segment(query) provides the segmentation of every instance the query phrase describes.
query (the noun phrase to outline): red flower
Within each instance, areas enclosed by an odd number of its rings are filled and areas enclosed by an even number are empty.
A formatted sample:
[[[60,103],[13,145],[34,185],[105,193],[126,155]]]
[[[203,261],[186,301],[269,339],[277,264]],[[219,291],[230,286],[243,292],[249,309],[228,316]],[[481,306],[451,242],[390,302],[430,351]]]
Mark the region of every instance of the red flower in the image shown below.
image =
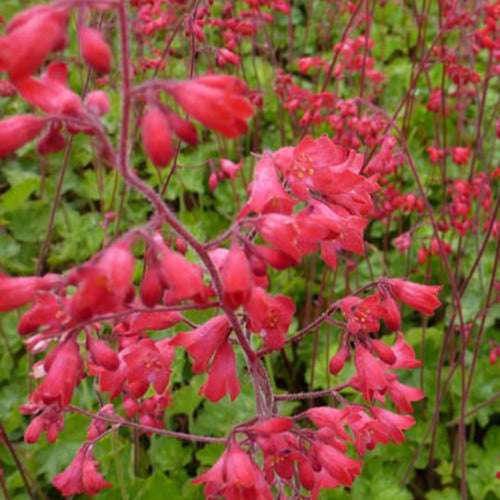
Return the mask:
[[[54,403],[58,403],[61,407],[65,407],[70,403],[73,392],[82,377],[83,371],[83,364],[79,352],[78,345],[74,339],[70,339],[58,345],[49,355],[44,362],[44,368],[48,372],[45,378],[39,387],[31,395],[30,400],[36,403],[47,405]]]
[[[166,167],[174,155],[174,149],[172,141],[172,135],[168,118],[158,107],[150,107],[146,112],[142,122],[142,142],[147,155],[155,166],[160,167]]]
[[[235,309],[244,304],[249,300],[251,294],[252,282],[252,275],[249,263],[244,251],[237,245],[233,244],[224,262],[222,270],[222,279],[224,291],[223,298],[225,304],[230,308]]]
[[[189,81],[177,82],[171,82],[168,90],[183,109],[191,116],[207,127],[215,130],[225,136],[231,138],[236,138],[247,131],[247,120],[255,113],[248,99],[243,94],[247,88],[245,83],[240,79],[226,75],[207,75]]]
[[[399,279],[389,279],[387,282],[393,295],[396,299],[400,300],[414,309],[424,314],[433,315],[436,308],[441,304],[436,294],[441,290],[442,286],[431,286],[423,285]]]
[[[107,93],[101,90],[96,90],[88,93],[84,100],[84,105],[86,109],[98,116],[102,116],[108,113],[110,109],[110,105],[109,98]]]
[[[78,29],[78,39],[82,56],[85,60],[93,69],[99,73],[109,73],[111,66],[111,51],[101,32],[93,28],[83,26]]]
[[[204,473],[199,477],[192,481],[195,484],[205,483],[205,494],[207,498],[213,498],[222,497],[228,500],[240,500],[244,499],[267,500],[272,500],[273,496],[268,484],[267,484],[261,471],[256,464],[237,444],[233,444],[219,459],[210,470]]]
[[[64,496],[68,496],[82,493],[88,496],[96,495],[100,491],[105,488],[110,488],[112,485],[106,481],[97,470],[99,464],[94,458],[92,451],[87,451],[82,448],[66,470],[59,474],[52,480],[52,484],[61,491]]]
[[[61,305],[61,301],[53,294],[46,292],[39,292],[36,298],[36,302],[21,318],[18,324],[18,331],[20,335],[27,335],[35,332],[41,325],[47,325],[51,329],[58,329],[66,318],[66,315]]]
[[[80,97],[68,88],[68,69],[65,63],[56,61],[49,64],[43,75],[38,79],[30,76],[19,81],[15,82],[17,90],[25,100],[34,106],[50,114],[55,114],[76,115],[80,113],[81,107]]]
[[[7,36],[0,38],[0,70],[7,70],[12,81],[17,81],[36,72],[50,53],[63,47],[65,43],[65,31],[69,13],[64,9],[59,9],[48,6],[37,6],[21,13],[12,20],[7,27]]]
[[[157,394],[162,394],[165,390],[169,382],[171,370],[170,367],[173,361],[174,355],[174,349],[170,338],[155,342],[150,339],[143,339],[124,350],[122,356],[128,367],[128,371],[127,380],[130,392],[136,397],[142,397],[151,383]]]
[[[340,451],[333,447],[322,443],[316,440],[312,445],[312,446],[319,463],[339,485],[347,486],[351,486],[356,476],[360,474],[361,470],[362,462],[349,458]]]
[[[458,165],[464,165],[468,163],[470,155],[470,149],[467,145],[467,147],[457,147],[453,148],[452,153],[452,161]]]
[[[236,398],[240,391],[241,385],[237,379],[236,362],[233,346],[226,341],[222,345],[217,351],[210,367],[208,370],[208,377],[207,381],[200,389],[199,394],[204,394],[210,401],[215,402],[219,401],[228,392],[232,401]]]
[[[96,315],[114,311],[122,307],[124,303],[133,298],[132,278],[134,267],[134,258],[126,243],[119,242],[106,249],[94,262],[90,262],[75,270],[70,276],[70,281],[79,288],[70,299],[69,312],[76,321],[81,321]]]
[[[412,416],[408,415],[399,415],[379,407],[371,407],[370,410],[374,417],[385,426],[388,433],[388,438],[395,443],[406,441],[402,431],[411,428],[416,422]]]
[[[48,290],[58,283],[60,279],[56,274],[48,274],[43,277],[11,277],[0,274],[0,312],[6,312],[10,311],[35,300],[37,290]]]
[[[33,139],[39,134],[46,123],[48,119],[28,114],[24,114],[5,119],[0,121],[0,157],[3,157],[15,151]]]
[[[280,295],[276,296],[270,296],[261,287],[254,287],[250,299],[245,306],[250,318],[250,329],[254,332],[258,333],[263,337],[265,346],[271,349],[280,350],[284,343],[286,335],[295,312],[293,300],[289,297]]]
[[[284,189],[279,178],[278,173],[273,160],[270,154],[265,154],[263,158],[259,160],[255,166],[253,181],[250,188],[250,198],[240,212],[239,217],[243,217],[252,211],[260,214],[273,212],[276,213],[291,214],[293,207],[296,203]]]
[[[176,346],[182,345],[194,360],[194,364],[192,369],[194,373],[199,373],[207,370],[210,360],[223,344],[226,340],[229,333],[229,323],[226,316],[217,316],[196,329],[188,333],[180,333],[172,339],[172,345]]]
[[[200,302],[204,301],[206,297],[206,288],[203,279],[203,273],[201,268],[197,265],[189,262],[186,258],[179,254],[170,250],[165,244],[160,236],[156,235],[154,240],[160,255],[160,259],[158,263],[159,275],[161,284],[167,289],[163,298],[166,304],[174,304],[187,299],[193,299]]]

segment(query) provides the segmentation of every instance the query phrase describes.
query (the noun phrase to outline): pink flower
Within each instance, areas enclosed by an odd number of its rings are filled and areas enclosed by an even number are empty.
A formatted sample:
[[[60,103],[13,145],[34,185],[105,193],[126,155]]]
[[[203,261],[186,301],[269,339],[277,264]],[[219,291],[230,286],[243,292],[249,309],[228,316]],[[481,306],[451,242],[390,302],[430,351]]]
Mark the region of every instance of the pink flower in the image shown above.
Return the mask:
[[[0,70],[6,70],[11,80],[18,81],[36,72],[50,53],[60,49],[65,45],[65,31],[69,13],[64,9],[59,9],[49,6],[38,6],[24,11],[13,19],[7,27],[7,35],[0,38]]]
[[[470,156],[470,147],[468,146],[466,147],[457,147],[453,148],[452,153],[452,161],[458,165],[465,165],[468,163]]]
[[[12,153],[36,137],[41,132],[48,119],[28,114],[24,114],[4,119],[0,121],[0,158]]]
[[[88,496],[96,495],[100,491],[105,488],[110,488],[112,485],[106,481],[97,470],[99,464],[94,458],[92,451],[87,451],[82,448],[66,470],[58,475],[52,480],[52,484],[61,491],[64,496],[68,496],[78,494],[84,494]]]
[[[79,349],[75,339],[72,338],[63,342],[54,348],[44,362],[44,368],[47,372],[46,377],[37,389],[31,394],[30,399],[32,402],[45,405],[56,403],[63,407],[67,406],[70,402],[75,388],[80,381],[83,375],[83,364],[79,353]]]
[[[236,138],[247,131],[247,121],[254,113],[253,107],[244,95],[247,88],[245,83],[238,78],[227,75],[207,75],[187,81],[172,82],[168,90],[177,102],[187,113],[205,126],[214,130],[229,138]]]
[[[259,333],[263,337],[265,346],[268,348],[278,350],[282,347],[295,311],[293,300],[289,297],[279,295],[277,296],[270,296],[261,287],[254,287],[250,299],[245,306],[250,318],[250,329],[254,332]]]
[[[54,274],[49,274],[43,277],[11,277],[0,274],[0,312],[6,312],[10,311],[35,300],[37,290],[48,290],[54,286],[59,280],[58,276]]]
[[[210,367],[208,370],[208,377],[207,381],[200,389],[199,394],[204,394],[210,401],[215,402],[219,401],[228,392],[232,401],[236,398],[240,391],[241,385],[237,379],[236,360],[234,350],[231,344],[226,341],[217,351]]]
[[[238,245],[233,244],[224,262],[222,270],[222,281],[224,290],[223,299],[225,304],[232,309],[237,309],[238,307],[247,303],[251,295],[252,285],[252,275],[249,263],[244,251]]]
[[[85,60],[93,69],[99,73],[109,73],[111,68],[111,50],[104,38],[101,32],[93,28],[81,26],[78,31],[78,39],[82,56]]]
[[[276,213],[291,214],[295,202],[283,187],[279,178],[278,173],[271,155],[267,153],[256,163],[254,171],[254,177],[250,189],[250,198],[240,212],[239,217],[243,217],[252,211],[260,214],[267,213]]]
[[[240,500],[244,499],[267,500],[272,500],[273,496],[268,484],[265,480],[262,472],[257,465],[237,444],[233,444],[223,454],[210,470],[204,473],[199,477],[192,481],[195,484],[205,483],[205,494],[207,498],[213,498],[222,497],[228,500]]]
[[[31,76],[15,82],[17,90],[26,101],[49,114],[63,114],[72,116],[80,114],[81,108],[80,97],[68,88],[68,69],[66,63],[55,61],[48,65],[46,70],[39,79]]]
[[[158,107],[150,107],[147,110],[142,121],[142,141],[146,154],[155,166],[160,167],[166,167],[174,155],[174,149],[172,141],[172,134],[168,118]]]
[[[424,314],[433,315],[436,308],[440,306],[441,303],[437,297],[437,293],[443,288],[440,286],[430,286],[418,284],[409,281],[398,279],[389,279],[387,282],[393,295],[396,299],[400,300],[414,309]]]
[[[347,486],[351,486],[355,478],[360,474],[361,470],[362,462],[349,458],[340,451],[333,447],[322,443],[316,440],[312,445],[312,446],[319,463],[339,485]]]
[[[224,343],[229,333],[229,323],[226,316],[218,316],[209,320],[201,326],[194,330],[188,333],[180,333],[172,339],[172,345],[176,346],[182,345],[194,360],[194,364],[192,369],[194,373],[199,373],[207,370],[210,360]]]

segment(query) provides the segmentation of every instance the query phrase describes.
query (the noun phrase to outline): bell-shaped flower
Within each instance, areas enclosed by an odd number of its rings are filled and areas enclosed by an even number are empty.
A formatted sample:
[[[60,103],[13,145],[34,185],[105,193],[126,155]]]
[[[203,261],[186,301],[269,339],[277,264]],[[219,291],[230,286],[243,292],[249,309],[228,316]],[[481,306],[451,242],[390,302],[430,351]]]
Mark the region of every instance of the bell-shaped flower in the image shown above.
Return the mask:
[[[236,398],[240,391],[241,385],[237,378],[236,359],[234,349],[231,344],[226,341],[219,348],[215,354],[214,358],[208,370],[208,378],[206,382],[200,389],[199,394],[204,394],[210,401],[215,402],[219,401],[228,392],[232,401]]]
[[[41,132],[48,119],[29,114],[24,114],[0,120],[0,158],[12,153],[35,138]]]
[[[198,328],[186,333],[180,333],[173,338],[171,342],[174,346],[182,345],[193,359],[194,363],[192,370],[196,373],[207,371],[210,361],[215,354],[226,341],[229,331],[230,326],[226,316],[218,316],[209,320]]]
[[[67,10],[50,6],[37,6],[21,13],[12,20],[7,27],[7,35],[0,38],[0,71],[7,71],[11,80],[16,82],[36,72],[41,66],[48,55],[53,52],[60,49],[65,45],[66,27],[68,19]]]
[[[93,452],[89,449],[85,449],[85,444],[79,451],[75,458],[67,468],[67,469],[58,475],[52,480],[52,484],[65,496],[80,494],[91,496],[95,495],[105,488],[109,488],[112,486],[109,482],[105,481],[101,474],[96,470],[99,464],[94,458]]]
[[[54,274],[48,274],[43,277],[11,277],[0,274],[0,312],[7,312],[34,301],[36,296],[36,292],[40,290],[49,290],[60,282],[60,278]]]
[[[57,115],[61,114],[73,116],[79,114],[81,110],[81,104],[80,97],[68,88],[68,69],[66,63],[55,61],[48,65],[46,70],[40,78],[31,77],[31,76],[15,82],[17,90],[26,101],[49,114]]]
[[[265,346],[270,349],[279,350],[283,346],[289,327],[294,315],[295,311],[293,300],[289,297],[280,295],[274,296],[268,295],[261,287],[254,287],[249,301],[246,303],[245,308],[249,316],[250,322],[249,326],[252,331],[260,334],[263,338]]]
[[[174,98],[184,111],[205,126],[216,131],[229,138],[236,138],[247,131],[247,121],[254,113],[253,107],[244,95],[247,89],[246,84],[241,80],[235,77],[227,75],[207,75],[187,81],[170,82],[167,90]]]
[[[194,484],[205,484],[205,494],[207,498],[213,498],[222,497],[228,500],[255,499],[262,500],[273,500],[273,495],[269,486],[257,464],[238,445],[234,443],[223,454],[210,470],[204,473],[193,481]]]
[[[78,30],[78,39],[81,53],[84,59],[96,72],[106,74],[110,72],[111,66],[111,50],[105,39],[100,31],[96,29],[84,26],[81,26]]]
[[[437,293],[443,288],[440,286],[433,286],[423,285],[400,279],[388,279],[387,284],[392,294],[396,299],[400,300],[412,308],[424,314],[433,316],[435,308],[440,306],[441,303],[437,297]]]
[[[237,309],[238,307],[247,303],[250,297],[252,288],[252,274],[249,262],[244,252],[237,244],[233,244],[225,260],[222,268],[223,298],[225,304],[232,309]]]
[[[30,400],[35,403],[47,405],[56,403],[63,407],[67,406],[70,402],[75,388],[81,380],[83,373],[83,365],[75,339],[69,339],[58,345],[49,355],[44,362],[44,368],[47,373],[43,381],[40,385],[30,396]]]
[[[259,214],[270,213],[276,213],[291,214],[296,201],[286,192],[279,178],[278,171],[270,154],[266,153],[255,165],[253,180],[250,189],[250,198],[240,212],[239,217],[243,217],[252,211]]]
[[[142,121],[142,142],[147,155],[154,165],[158,167],[166,167],[174,155],[174,149],[172,141],[172,134],[168,118],[162,110],[155,106],[148,108]]]

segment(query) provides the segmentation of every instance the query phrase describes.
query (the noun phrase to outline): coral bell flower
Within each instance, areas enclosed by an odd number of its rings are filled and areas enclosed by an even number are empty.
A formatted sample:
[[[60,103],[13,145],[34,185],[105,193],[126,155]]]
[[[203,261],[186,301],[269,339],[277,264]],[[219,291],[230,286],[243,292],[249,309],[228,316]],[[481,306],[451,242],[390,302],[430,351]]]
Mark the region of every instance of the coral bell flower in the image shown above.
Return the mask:
[[[40,404],[48,405],[53,403],[57,403],[62,407],[67,406],[70,402],[75,388],[82,376],[82,361],[79,352],[78,345],[74,339],[70,339],[57,346],[44,361],[44,368],[48,373],[44,380],[41,384],[30,397],[31,401]]]
[[[229,333],[229,322],[225,316],[218,316],[211,319],[199,327],[188,333],[180,333],[172,339],[171,345],[177,346],[182,345],[193,359],[194,363],[192,369],[194,373],[199,373],[207,370],[210,361],[212,357],[225,342]]]
[[[440,306],[441,303],[437,297],[437,293],[443,288],[440,286],[431,286],[423,285],[400,279],[389,279],[387,282],[394,297],[416,310],[424,314],[433,316],[435,308]]]
[[[250,198],[241,211],[239,217],[243,217],[252,211],[260,214],[273,212],[276,213],[291,214],[294,206],[296,202],[291,197],[285,190],[280,181],[278,173],[271,155],[267,154],[262,158],[255,165],[253,181],[250,190]]]
[[[94,458],[92,451],[87,451],[82,447],[75,458],[65,471],[56,476],[52,481],[53,486],[60,490],[64,496],[68,496],[82,493],[88,496],[96,495],[101,490],[105,488],[110,488],[112,485],[106,481],[97,470],[99,464]]]
[[[205,126],[216,131],[229,138],[236,138],[247,131],[247,120],[255,113],[248,99],[243,95],[247,88],[245,83],[240,79],[227,75],[206,75],[189,81],[169,82],[168,91],[184,111]]]
[[[68,16],[66,9],[59,9],[48,6],[42,6],[29,9],[16,16],[7,27],[7,36],[0,38],[0,69],[8,72],[11,80],[18,81],[36,72],[50,53],[63,47],[65,43],[65,32]]]
[[[222,497],[228,500],[240,500],[244,499],[267,500],[272,500],[273,496],[268,484],[267,484],[261,471],[257,465],[237,444],[233,444],[219,459],[210,470],[204,473],[199,477],[192,481],[195,484],[205,483],[205,494],[207,498],[213,498]]]
[[[134,268],[134,258],[126,242],[118,242],[108,248],[98,257],[97,261],[88,263],[74,271],[70,276],[70,281],[79,287],[71,298],[69,306],[70,313],[75,320],[80,321],[87,319],[93,315],[115,311],[131,298],[134,292],[132,285],[132,280]]]
[[[252,282],[252,274],[249,263],[244,251],[237,245],[233,244],[227,256],[222,269],[222,279],[224,292],[223,299],[225,304],[230,308],[235,309],[244,304],[249,300],[251,294]]]
[[[50,114],[63,114],[72,116],[80,114],[81,106],[80,97],[68,88],[68,69],[66,63],[55,61],[48,65],[46,70],[40,78],[28,77],[16,82],[16,88],[24,99],[34,106]]]
[[[260,333],[263,338],[266,347],[271,349],[280,350],[284,343],[286,335],[295,312],[293,300],[289,297],[280,295],[276,296],[270,296],[261,287],[254,287],[250,299],[245,306],[250,318],[250,328],[253,332]]]
[[[470,148],[468,147],[455,147],[452,151],[452,161],[458,165],[464,165],[468,163],[470,155]]]
[[[37,290],[48,290],[58,283],[60,278],[54,274],[48,274],[43,277],[11,277],[0,274],[0,312],[6,312],[10,311],[35,300]]]
[[[215,402],[219,401],[228,392],[232,401],[238,396],[241,386],[237,378],[236,359],[233,347],[227,341],[217,350],[212,363],[208,371],[208,377],[207,381],[200,389],[199,394],[204,394],[210,401]]]
[[[24,114],[5,119],[0,121],[0,158],[5,156],[15,151],[33,139],[39,134],[46,123],[48,119],[29,114]]]
[[[166,167],[174,155],[174,149],[172,141],[172,135],[168,117],[157,107],[150,107],[146,112],[142,122],[142,142],[147,155],[156,167]]]
[[[82,56],[85,60],[93,69],[99,73],[109,73],[111,66],[111,51],[101,32],[93,28],[83,26],[78,29],[78,39]]]

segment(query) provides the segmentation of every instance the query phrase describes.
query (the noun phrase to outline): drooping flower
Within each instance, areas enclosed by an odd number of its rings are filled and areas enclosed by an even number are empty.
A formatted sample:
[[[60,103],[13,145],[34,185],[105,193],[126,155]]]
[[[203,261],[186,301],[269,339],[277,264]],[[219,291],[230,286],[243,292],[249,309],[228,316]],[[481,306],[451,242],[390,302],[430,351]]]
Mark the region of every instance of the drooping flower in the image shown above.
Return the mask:
[[[245,304],[250,298],[252,286],[252,275],[249,263],[244,251],[237,245],[237,244],[233,244],[225,260],[222,268],[223,298],[225,304],[233,309]]]
[[[261,287],[253,287],[250,299],[245,306],[250,318],[250,328],[253,332],[258,333],[263,337],[265,346],[271,349],[280,350],[284,343],[286,335],[295,312],[294,301],[289,297],[280,295],[274,296],[268,295]]]
[[[148,108],[142,122],[142,142],[147,155],[155,166],[160,167],[166,167],[174,155],[174,149],[172,141],[172,135],[168,118],[158,107],[153,106]]]
[[[232,345],[225,341],[215,354],[214,358],[208,370],[208,378],[206,382],[199,390],[199,394],[204,394],[210,401],[215,402],[219,401],[228,392],[232,401],[239,395],[241,385],[237,379],[236,362],[235,354]]]
[[[81,110],[81,104],[80,97],[68,88],[68,67],[64,62],[54,61],[48,65],[46,70],[39,79],[31,76],[15,82],[17,90],[26,101],[49,114],[62,114],[72,116],[78,115]]]
[[[400,300],[414,309],[424,314],[433,315],[436,308],[440,306],[441,303],[437,297],[437,293],[443,288],[440,286],[433,286],[423,285],[404,280],[394,278],[387,280],[390,290],[396,299]]]
[[[240,212],[239,217],[243,217],[252,211],[260,214],[267,213],[277,213],[290,214],[296,202],[291,197],[286,191],[282,185],[278,175],[278,171],[270,154],[265,154],[255,165],[253,180],[250,189],[250,198]]]
[[[48,119],[29,114],[24,114],[5,119],[0,121],[0,158],[12,153],[35,138],[41,131],[47,122]]]
[[[186,333],[180,333],[172,339],[172,345],[176,346],[179,345],[184,346],[186,350],[193,359],[194,364],[192,369],[194,373],[199,373],[207,370],[210,361],[217,351],[225,342],[229,333],[229,323],[226,316],[218,316],[211,319],[196,329]]]
[[[52,480],[52,484],[65,496],[80,494],[91,496],[95,495],[105,488],[109,488],[112,486],[109,482],[105,481],[101,474],[96,470],[99,464],[94,458],[93,452],[89,449],[82,447],[75,458],[67,468],[67,469],[58,475]]]
[[[254,113],[253,107],[244,95],[247,88],[245,83],[238,78],[227,75],[207,75],[186,81],[171,82],[168,89],[169,92],[186,113],[207,127],[215,130],[225,136],[231,138],[236,138],[247,131],[247,121]]]
[[[120,308],[129,300],[133,298],[132,278],[134,267],[134,258],[126,242],[118,242],[108,248],[93,261],[87,263],[73,271],[70,276],[70,282],[77,286],[77,290],[70,299],[68,309],[72,317],[77,321],[81,321],[96,315],[114,311]]]
[[[48,290],[57,284],[60,280],[59,276],[52,274],[48,274],[43,277],[11,277],[0,274],[0,312],[7,312],[34,301],[38,290]]]
[[[67,406],[70,402],[75,388],[79,383],[83,373],[83,365],[76,340],[72,338],[63,342],[54,348],[44,362],[44,368],[47,374],[40,386],[31,394],[30,399],[32,402],[45,405],[56,403],[63,407]]]
[[[105,39],[100,31],[96,29],[84,26],[81,26],[78,31],[78,39],[81,53],[86,62],[96,71],[99,73],[109,73],[111,68],[111,50]]]
[[[66,9],[57,8],[49,6],[38,6],[24,11],[13,19],[7,27],[7,35],[0,38],[0,71],[7,71],[11,80],[16,82],[36,72],[50,53],[62,48],[65,43],[65,32],[68,16]]]
[[[222,497],[228,500],[255,499],[262,500],[273,500],[273,495],[261,471],[255,462],[236,444],[232,444],[229,449],[226,449],[223,454],[209,471],[205,472],[199,477],[192,481],[195,484],[205,483],[205,494],[207,498],[213,498]]]

